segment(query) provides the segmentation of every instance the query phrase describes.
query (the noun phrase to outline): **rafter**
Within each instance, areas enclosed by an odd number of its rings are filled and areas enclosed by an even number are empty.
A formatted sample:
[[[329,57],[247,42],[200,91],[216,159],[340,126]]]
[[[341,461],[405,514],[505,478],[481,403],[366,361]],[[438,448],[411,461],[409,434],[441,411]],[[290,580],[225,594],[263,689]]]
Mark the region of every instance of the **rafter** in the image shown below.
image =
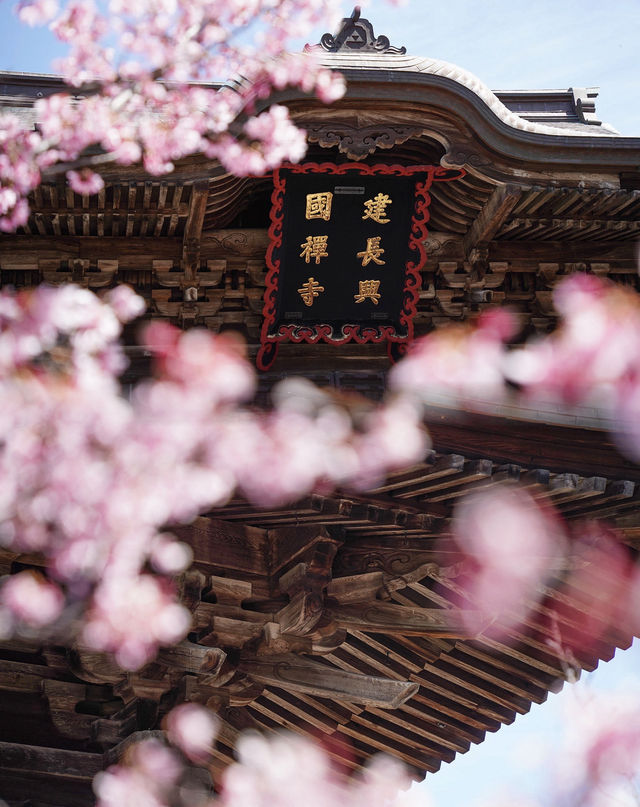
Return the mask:
[[[490,242],[498,232],[522,195],[522,189],[512,185],[498,186],[493,192],[470,227],[463,240],[465,256],[469,258],[474,250],[486,248]]]
[[[392,635],[406,635],[445,638],[468,638],[472,635],[477,635],[488,626],[488,620],[484,619],[479,612],[468,611],[412,607],[376,601],[351,605],[338,605],[325,609],[325,616],[333,619],[338,626],[346,629]]]
[[[240,661],[239,669],[258,682],[282,688],[294,692],[300,692],[319,697],[341,700],[393,710],[406,701],[418,691],[418,685],[408,681],[400,681],[368,675],[347,672],[316,662],[304,657],[288,654],[284,655],[258,658],[246,658]]]
[[[198,181],[193,185],[189,211],[184,231],[182,257],[181,266],[183,270],[185,283],[191,283],[195,282],[200,260],[201,240],[207,201],[209,194],[209,180]]]

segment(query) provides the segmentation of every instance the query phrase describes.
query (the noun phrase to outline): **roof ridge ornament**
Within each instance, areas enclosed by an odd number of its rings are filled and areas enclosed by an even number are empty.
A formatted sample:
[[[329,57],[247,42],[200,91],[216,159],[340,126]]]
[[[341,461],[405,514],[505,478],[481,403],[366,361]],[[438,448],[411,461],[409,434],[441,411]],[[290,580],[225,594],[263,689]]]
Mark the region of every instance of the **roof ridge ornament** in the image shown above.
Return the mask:
[[[336,34],[325,33],[321,39],[320,44],[323,49],[329,52],[351,52],[406,55],[406,48],[392,46],[388,37],[383,35],[376,37],[371,21],[360,17],[361,10],[359,6],[355,6],[354,10],[349,18],[343,18],[340,28]]]

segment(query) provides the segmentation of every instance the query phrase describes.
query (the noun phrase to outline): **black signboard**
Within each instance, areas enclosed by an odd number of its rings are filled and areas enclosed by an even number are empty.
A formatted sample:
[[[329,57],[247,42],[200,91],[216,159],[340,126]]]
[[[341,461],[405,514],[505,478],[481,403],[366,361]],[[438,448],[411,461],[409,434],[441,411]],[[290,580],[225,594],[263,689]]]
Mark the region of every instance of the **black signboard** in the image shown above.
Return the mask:
[[[464,172],[433,166],[370,166],[353,163],[339,165],[310,163],[279,169],[274,175],[264,320],[258,366],[265,370],[273,361],[280,341],[345,343],[350,342],[408,342],[412,336],[412,319],[415,313],[421,281],[420,272],[426,258],[423,242],[427,235],[429,188],[433,181],[456,179]]]

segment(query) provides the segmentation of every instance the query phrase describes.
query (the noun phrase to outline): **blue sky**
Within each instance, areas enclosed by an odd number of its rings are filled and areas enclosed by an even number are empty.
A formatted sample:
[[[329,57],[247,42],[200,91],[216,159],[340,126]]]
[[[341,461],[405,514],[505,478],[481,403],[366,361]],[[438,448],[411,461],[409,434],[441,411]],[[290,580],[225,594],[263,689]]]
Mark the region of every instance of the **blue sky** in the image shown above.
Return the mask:
[[[410,54],[440,58],[468,69],[493,90],[583,87],[600,86],[601,92],[595,107],[602,119],[612,124],[623,134],[640,135],[640,63],[638,59],[638,39],[640,35],[640,0],[510,0],[446,0],[442,2],[413,1],[398,9],[377,1],[367,7],[363,13],[373,22],[376,33],[388,35],[393,44],[406,46]]]
[[[401,8],[391,6],[381,0],[373,0],[362,12],[373,22],[376,33],[388,35],[393,44],[406,46],[410,54],[436,57],[458,64],[474,73],[493,89],[511,89],[558,88],[599,86],[601,91],[596,108],[602,119],[612,124],[623,134],[640,136],[640,63],[637,52],[640,33],[640,0],[503,0],[446,0],[442,3],[410,0]],[[5,0],[0,6],[0,69],[49,73],[52,56],[62,53],[54,48],[49,32],[23,28],[12,19],[13,0]],[[317,41],[323,31],[316,31],[310,39]],[[345,14],[351,13],[352,5],[344,3]]]
[[[517,795],[537,800],[540,805],[549,804],[547,791],[550,781],[549,760],[560,761],[563,715],[569,699],[584,696],[585,692],[609,692],[640,684],[640,644],[637,640],[628,651],[618,650],[611,662],[603,663],[592,673],[584,675],[578,684],[566,684],[559,694],[549,694],[547,702],[539,705],[534,704],[528,714],[518,716],[511,726],[504,726],[494,734],[487,734],[483,743],[472,747],[466,754],[457,756],[452,763],[443,765],[437,774],[429,776],[418,788],[421,793],[426,793],[431,801],[430,807],[485,807],[493,803],[518,805],[518,798],[498,800],[499,796]]]

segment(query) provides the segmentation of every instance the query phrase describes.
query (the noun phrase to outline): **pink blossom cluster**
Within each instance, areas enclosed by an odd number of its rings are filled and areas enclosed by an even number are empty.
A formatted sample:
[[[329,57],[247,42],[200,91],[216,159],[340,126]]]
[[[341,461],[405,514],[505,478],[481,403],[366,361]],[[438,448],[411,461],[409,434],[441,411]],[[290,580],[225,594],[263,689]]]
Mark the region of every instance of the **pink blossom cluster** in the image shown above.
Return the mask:
[[[575,273],[559,283],[554,291],[554,305],[561,318],[561,325],[550,337],[531,342],[522,350],[512,351],[506,369],[509,378],[523,387],[527,394],[546,394],[568,403],[580,402],[597,393],[600,402],[614,405],[619,399],[620,386],[628,380],[633,382],[639,373],[640,363],[637,347],[640,342],[640,301],[635,290],[585,273]]]
[[[121,764],[115,765],[97,774],[92,784],[97,798],[96,807],[166,807],[170,804],[173,794],[178,791],[178,783],[183,773],[183,765],[178,754],[159,739],[150,739],[133,745],[126,754]]]
[[[480,490],[462,499],[454,514],[453,535],[466,560],[464,589],[465,595],[487,620],[498,620],[499,631],[505,632],[514,625],[520,625],[541,596],[541,586],[550,578],[568,549],[566,537],[561,524],[551,509],[536,501],[526,491],[515,487],[497,486],[485,491]],[[469,624],[470,633],[480,626]]]
[[[570,405],[600,406],[616,425],[619,447],[634,459],[640,458],[640,296],[631,289],[585,273],[576,273],[562,280],[554,290],[554,302],[560,318],[559,327],[549,336],[532,340],[517,349],[508,349],[507,344],[517,333],[517,317],[505,309],[494,309],[482,314],[474,325],[467,323],[438,330],[412,345],[407,358],[392,369],[389,387],[403,395],[412,395],[425,402],[434,401],[434,395],[458,405],[477,407],[482,400],[488,403],[526,403],[533,399],[558,402]]]
[[[9,232],[25,224],[28,220],[29,208],[25,197],[40,183],[40,172],[36,158],[42,148],[42,140],[37,133],[26,130],[19,119],[15,115],[5,114],[0,116],[0,231]]]
[[[122,323],[142,314],[145,303],[125,286],[111,290],[103,302],[89,291],[70,286],[55,289],[43,286],[27,293],[0,292],[0,473],[4,481],[0,491],[0,543],[13,552],[42,553],[49,580],[24,573],[0,588],[0,623],[5,633],[17,628],[59,630],[73,614],[80,616],[77,638],[92,649],[113,652],[120,666],[135,670],[153,658],[158,645],[176,643],[189,629],[189,614],[177,603],[170,579],[190,564],[191,551],[165,531],[166,524],[187,523],[198,514],[224,502],[237,488],[256,503],[272,505],[294,500],[309,492],[351,482],[360,486],[379,481],[387,470],[420,460],[428,445],[418,408],[397,400],[353,414],[345,404],[312,387],[312,395],[281,389],[274,411],[265,414],[242,405],[255,391],[255,375],[236,341],[198,329],[183,333],[158,321],[147,326],[143,339],[156,358],[156,376],[139,384],[126,401],[116,380],[125,363],[117,341]]]
[[[635,568],[631,554],[616,531],[605,523],[589,520],[566,524],[545,499],[515,485],[502,484],[479,490],[462,499],[454,512],[451,535],[462,553],[464,561],[458,581],[466,605],[481,616],[481,624],[468,624],[470,634],[482,629],[490,635],[508,638],[514,626],[522,625],[534,610],[541,608],[540,631],[551,650],[569,667],[578,655],[597,654],[601,642],[610,643],[614,634],[637,635],[640,631],[640,572]]]
[[[218,732],[218,720],[211,711],[196,704],[186,703],[176,707],[167,715],[166,722],[167,739],[175,746],[193,763],[206,763],[210,756],[211,750]]]
[[[578,272],[559,283],[554,292],[554,302],[561,319],[560,327],[548,338],[529,343],[523,350],[512,351],[505,359],[505,372],[509,380],[521,386],[524,396],[553,398],[568,404],[596,405],[604,409],[615,424],[617,441],[621,450],[636,461],[640,459],[640,314],[640,299],[634,289]]]
[[[556,771],[556,786],[561,802],[579,803],[585,807],[634,807],[637,803],[637,790],[640,773],[640,693],[636,685],[621,685],[617,691],[597,693],[580,692],[568,705],[564,723],[565,731],[563,757],[565,764]]]
[[[505,397],[505,343],[517,333],[517,318],[507,309],[494,308],[483,313],[474,324],[468,323],[442,328],[415,342],[411,347],[406,358],[392,369],[389,380],[391,389],[429,401],[434,394],[450,399],[453,404],[464,403],[471,397],[485,397],[498,402]]]
[[[561,281],[553,294],[561,322],[556,332],[509,351],[507,341],[516,334],[515,318],[505,310],[493,310],[483,314],[475,325],[466,324],[436,332],[419,341],[391,372],[390,385],[398,394],[429,402],[435,393],[457,404],[476,406],[476,398],[497,403],[550,399],[570,405],[583,404],[603,406],[617,428],[618,446],[636,460],[640,457],[640,299],[635,291],[580,272]],[[456,511],[452,532],[467,561],[465,595],[487,620],[496,620],[490,631],[506,635],[512,625],[520,623],[546,594],[545,585],[558,577],[558,568],[569,567],[557,596],[543,604],[548,617],[547,633],[559,653],[589,652],[616,627],[635,635],[640,629],[637,617],[640,594],[640,580],[618,535],[605,525],[589,521],[567,527],[543,500],[515,487],[489,487],[463,500]],[[592,606],[595,591],[598,608]],[[519,391],[509,391],[508,383]]]
[[[214,797],[202,788],[196,802],[207,807],[296,807],[303,804],[313,807],[390,807],[429,806],[423,795],[403,793],[411,782],[402,764],[381,756],[373,758],[360,776],[347,780],[339,778],[326,753],[310,741],[284,733],[267,738],[256,733],[247,732],[240,737],[236,749],[237,761],[229,766],[222,775],[220,797]],[[176,751],[158,739],[147,740],[131,747],[122,762],[97,775],[94,781],[94,789],[98,797],[97,807],[120,807],[124,804],[164,807],[169,804],[184,807],[193,802],[187,783],[195,780],[193,765],[205,766],[211,761],[214,741],[217,733],[216,719],[205,707],[185,703],[170,712],[166,720],[166,738]]]
[[[610,691],[599,691],[589,688],[589,683],[579,682],[563,703],[561,731],[546,747],[536,747],[536,771],[543,770],[545,774],[538,784],[539,797],[534,801],[515,792],[498,799],[493,795],[482,803],[483,807],[637,807],[640,770],[640,694],[636,680],[626,680]],[[526,762],[532,773],[531,748],[527,748]]]
[[[318,24],[333,25],[338,19],[340,0],[188,0],[137,0],[127,3],[115,0],[101,6],[89,0],[68,0],[59,7],[57,0],[21,0],[17,14],[27,25],[48,24],[57,38],[69,46],[69,55],[54,65],[74,91],[40,99],[36,105],[39,134],[25,129],[16,116],[0,117],[0,229],[11,230],[24,224],[29,213],[25,196],[39,184],[41,172],[67,171],[67,179],[76,193],[95,193],[103,187],[102,179],[91,168],[108,161],[127,165],[142,160],[146,172],[159,175],[171,171],[176,160],[202,152],[237,175],[260,175],[285,161],[299,162],[306,149],[304,133],[295,127],[285,106],[269,106],[275,94],[292,85],[329,103],[343,95],[345,85],[340,75],[322,68],[313,53],[289,54],[292,41]]]

